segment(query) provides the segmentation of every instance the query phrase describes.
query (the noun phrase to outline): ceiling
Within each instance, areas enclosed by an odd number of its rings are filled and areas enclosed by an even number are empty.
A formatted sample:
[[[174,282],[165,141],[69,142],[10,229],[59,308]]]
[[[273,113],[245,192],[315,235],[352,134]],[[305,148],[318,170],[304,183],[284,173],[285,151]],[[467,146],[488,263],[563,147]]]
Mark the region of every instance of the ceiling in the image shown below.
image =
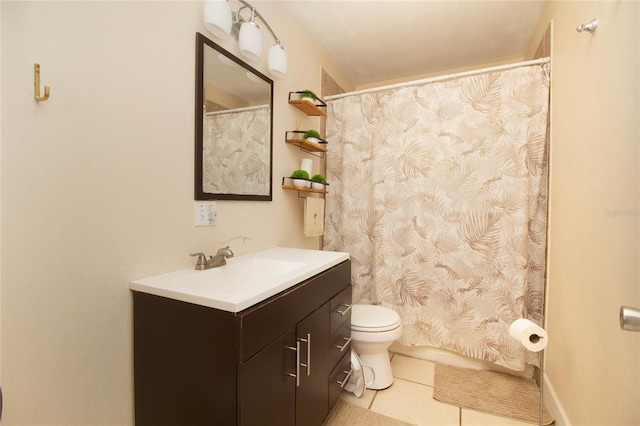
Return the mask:
[[[409,0],[282,0],[285,5],[315,39],[350,77],[356,86],[465,67],[470,67],[522,58],[542,9],[544,0]],[[286,40],[282,41],[286,49]]]

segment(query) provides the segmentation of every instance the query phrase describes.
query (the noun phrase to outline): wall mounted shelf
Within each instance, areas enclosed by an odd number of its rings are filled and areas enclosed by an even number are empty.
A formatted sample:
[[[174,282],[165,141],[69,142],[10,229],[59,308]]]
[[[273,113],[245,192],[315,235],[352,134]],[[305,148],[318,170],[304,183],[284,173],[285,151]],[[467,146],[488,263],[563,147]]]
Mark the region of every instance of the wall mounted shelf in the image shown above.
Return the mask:
[[[315,104],[305,100],[296,99],[292,99],[292,95],[295,94],[297,95],[301,92],[289,92],[289,97],[288,102],[305,113],[310,116],[326,116],[326,111],[320,108],[326,108],[326,103],[322,100],[318,98]]]
[[[285,143],[293,145],[298,146],[301,150],[311,154],[317,157],[323,158],[326,152],[328,151],[326,147],[327,142],[321,138],[319,143],[314,143],[302,138],[300,135],[304,134],[306,132],[297,130],[295,131],[287,131],[285,134]]]
[[[283,177],[282,182],[282,189],[298,191],[300,197],[300,193],[306,193],[327,194],[326,185],[324,190],[318,190],[310,188],[299,188],[293,185],[292,178],[290,177]]]

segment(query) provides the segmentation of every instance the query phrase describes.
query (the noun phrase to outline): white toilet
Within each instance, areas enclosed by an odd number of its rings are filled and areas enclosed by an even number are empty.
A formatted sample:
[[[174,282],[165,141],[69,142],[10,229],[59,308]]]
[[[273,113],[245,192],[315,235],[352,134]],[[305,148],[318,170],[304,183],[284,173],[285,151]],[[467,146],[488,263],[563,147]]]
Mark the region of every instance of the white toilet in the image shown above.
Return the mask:
[[[365,305],[355,304],[352,306],[351,323],[352,346],[359,356],[363,365],[371,368],[374,372],[374,378],[373,383],[367,384],[367,388],[379,390],[389,387],[393,382],[393,378],[388,351],[390,345],[402,336],[402,324],[399,314],[389,308],[377,305]]]

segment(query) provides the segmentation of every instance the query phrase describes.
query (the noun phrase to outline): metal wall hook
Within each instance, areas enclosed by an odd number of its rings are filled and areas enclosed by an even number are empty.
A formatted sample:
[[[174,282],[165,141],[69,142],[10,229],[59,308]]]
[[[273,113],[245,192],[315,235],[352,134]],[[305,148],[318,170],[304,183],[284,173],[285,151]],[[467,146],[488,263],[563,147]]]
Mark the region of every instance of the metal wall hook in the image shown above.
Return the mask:
[[[588,23],[579,25],[576,29],[579,32],[585,31],[589,32],[593,34],[597,29],[598,25],[598,21],[596,17],[589,22]]]
[[[34,97],[36,101],[44,101],[48,99],[50,95],[50,86],[44,86],[44,95],[41,96],[40,91],[40,66],[38,63],[34,63]]]

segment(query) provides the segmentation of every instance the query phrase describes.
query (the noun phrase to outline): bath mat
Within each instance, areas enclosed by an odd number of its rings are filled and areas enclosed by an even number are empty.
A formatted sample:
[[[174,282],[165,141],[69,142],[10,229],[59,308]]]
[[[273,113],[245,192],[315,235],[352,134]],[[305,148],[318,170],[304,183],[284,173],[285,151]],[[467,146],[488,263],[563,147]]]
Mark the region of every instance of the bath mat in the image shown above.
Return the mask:
[[[444,403],[496,415],[538,424],[540,413],[539,405],[540,401],[540,392],[534,380],[494,372],[474,370],[450,366],[443,364],[436,364],[434,382],[434,399]],[[553,424],[554,420],[543,404],[543,425]]]
[[[322,426],[416,426],[411,424],[385,416],[364,408],[348,403],[341,399],[339,399]]]

